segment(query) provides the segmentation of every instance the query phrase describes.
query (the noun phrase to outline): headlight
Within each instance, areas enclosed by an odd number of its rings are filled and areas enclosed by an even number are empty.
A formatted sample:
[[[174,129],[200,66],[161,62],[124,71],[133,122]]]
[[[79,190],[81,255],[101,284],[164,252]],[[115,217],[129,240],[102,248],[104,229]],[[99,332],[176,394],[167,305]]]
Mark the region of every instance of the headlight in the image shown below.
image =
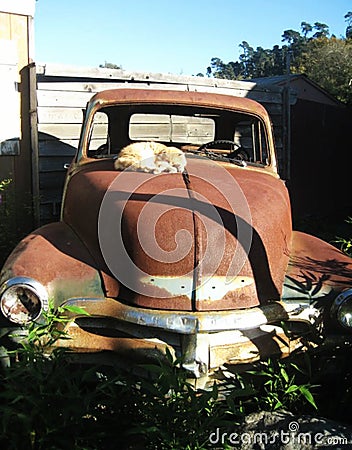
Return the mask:
[[[343,327],[352,329],[352,288],[344,291],[335,298],[331,311],[333,318],[334,316],[337,320]]]
[[[18,324],[25,324],[38,318],[43,310],[48,310],[48,298],[46,290],[40,283],[33,279],[25,277],[16,277],[9,280],[2,285],[0,291],[0,306],[2,314],[9,320]]]

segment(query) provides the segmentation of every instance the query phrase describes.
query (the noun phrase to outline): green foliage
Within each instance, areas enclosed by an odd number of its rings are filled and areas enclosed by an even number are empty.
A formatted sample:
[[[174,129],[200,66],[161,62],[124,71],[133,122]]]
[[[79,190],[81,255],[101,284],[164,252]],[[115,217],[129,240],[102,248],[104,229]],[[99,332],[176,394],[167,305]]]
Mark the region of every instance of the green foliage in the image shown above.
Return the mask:
[[[352,237],[337,237],[334,242],[339,246],[341,250],[349,256],[352,257]],[[349,217],[346,219],[346,223],[350,225],[352,225],[352,217]],[[351,232],[350,236],[352,234]]]
[[[350,84],[352,69],[352,39],[338,39],[334,37],[329,38],[323,37],[309,41],[306,47],[306,51],[299,56],[296,63],[295,72],[303,72],[311,79],[316,82],[339,100],[352,106],[352,92]]]
[[[129,412],[120,409],[130,405],[131,397],[127,382],[121,381],[116,375],[107,377],[95,367],[82,367],[70,361],[70,354],[60,347],[51,352],[48,351],[52,344],[67,337],[61,330],[68,320],[66,312],[84,314],[84,310],[70,307],[64,307],[55,312],[51,310],[45,314],[45,320],[29,327],[28,336],[19,349],[9,353],[15,362],[9,366],[3,366],[0,375],[0,447],[11,450],[46,449],[82,449],[118,448],[116,442],[110,447],[111,438],[118,439],[119,433],[123,433],[129,423]]]
[[[10,184],[12,180],[10,179],[6,179],[1,181],[0,182],[0,193],[2,190],[3,192],[5,188]]]
[[[36,354],[42,355],[56,343],[61,339],[68,339],[68,337],[64,330],[65,326],[69,320],[68,315],[69,313],[73,313],[77,315],[87,315],[87,312],[82,308],[75,306],[66,305],[64,306],[60,306],[56,309],[50,307],[48,311],[44,311],[42,315],[43,317],[39,322],[31,322],[28,326],[28,333],[26,339],[20,342],[23,348],[21,352],[24,356],[34,354],[36,358]]]
[[[352,12],[348,12],[344,17],[347,23],[346,38],[338,38],[329,35],[329,26],[323,23],[317,22],[312,25],[306,22],[301,22],[301,32],[294,30],[284,30],[282,37],[283,46],[276,45],[271,49],[265,49],[261,47],[254,48],[244,41],[238,46],[244,51],[240,54],[238,61],[225,63],[217,57],[211,59],[211,63],[207,70],[207,75],[227,79],[247,79],[280,75],[291,73],[303,73],[341,101],[350,105],[352,104],[352,92],[350,84],[352,69]]]
[[[347,40],[352,38],[352,12],[348,12],[344,17],[346,22],[347,22],[346,35]]]
[[[19,200],[16,196],[15,187],[12,179],[0,180],[0,267],[1,267],[10,253],[20,240],[28,233],[31,220],[30,218],[32,205],[32,200],[30,196],[23,195],[23,197]]]
[[[205,449],[210,431],[220,426],[227,427],[234,424],[234,415],[219,401],[219,393],[216,384],[209,390],[196,390],[187,380],[187,374],[179,368],[181,361],[173,362],[170,353],[166,353],[168,363],[144,366],[152,376],[152,381],[144,380],[140,382],[140,388],[139,409],[141,413],[138,423],[130,429],[130,433],[145,437],[145,448],[156,449]]]
[[[258,399],[259,404],[263,410],[267,410],[274,411],[283,408],[291,411],[295,410],[297,405],[304,399],[316,409],[318,409],[311,391],[312,386],[308,383],[302,384],[297,384],[295,380],[297,373],[304,373],[297,365],[291,362],[287,363],[279,360],[269,359],[261,364],[261,369],[256,371],[251,371],[252,374],[263,378],[264,382],[262,387],[264,392]]]
[[[297,383],[292,370],[299,371],[297,365],[272,360],[261,364],[257,372],[227,375],[229,381],[219,387],[216,383],[208,390],[196,390],[182,369],[182,361],[173,359],[170,352],[166,352],[166,361],[142,366],[150,377],[141,379],[113,368],[86,366],[73,363],[70,353],[60,348],[52,352],[48,351],[52,344],[67,337],[62,330],[67,321],[67,312],[83,315],[84,311],[68,307],[46,313],[44,321],[30,326],[28,336],[21,348],[11,353],[14,364],[0,368],[0,448],[21,450],[68,449],[73,450],[108,449],[205,449],[210,448],[209,435],[218,428],[225,431],[234,430],[245,414],[265,408],[271,410],[283,408],[302,410],[306,404],[316,407],[308,383]],[[222,448],[228,448],[225,442]]]
[[[15,202],[13,188],[11,179],[0,180],[0,267],[17,242],[17,233],[15,215]]]
[[[116,64],[105,61],[105,63],[104,64],[100,64],[99,66],[100,68],[117,69],[122,69],[122,66],[120,65],[116,65]]]

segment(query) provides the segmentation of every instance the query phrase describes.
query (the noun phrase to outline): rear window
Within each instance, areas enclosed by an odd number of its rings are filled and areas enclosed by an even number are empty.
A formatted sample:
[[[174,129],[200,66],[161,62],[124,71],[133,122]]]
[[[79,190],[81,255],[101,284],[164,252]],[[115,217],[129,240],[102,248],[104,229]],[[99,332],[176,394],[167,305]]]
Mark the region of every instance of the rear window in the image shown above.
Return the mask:
[[[180,115],[154,114],[142,114],[138,113],[131,116],[129,124],[129,136],[132,141],[141,140],[152,140],[173,143],[189,143],[202,144],[214,140],[215,136],[215,123],[213,119],[205,117],[199,117]]]

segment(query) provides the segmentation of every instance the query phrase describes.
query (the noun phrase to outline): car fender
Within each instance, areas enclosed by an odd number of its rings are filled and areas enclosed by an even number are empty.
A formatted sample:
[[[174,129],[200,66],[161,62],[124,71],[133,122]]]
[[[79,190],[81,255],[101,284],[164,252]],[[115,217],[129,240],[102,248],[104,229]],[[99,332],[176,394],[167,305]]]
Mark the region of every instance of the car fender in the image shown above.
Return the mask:
[[[303,299],[312,300],[320,298],[327,298],[334,297],[344,290],[352,287],[352,259],[332,245],[314,236],[302,232],[294,231],[292,235],[292,241],[291,254],[284,284],[283,299]]]
[[[74,297],[87,298],[104,298],[105,296],[102,286],[100,273],[92,257],[84,245],[70,227],[62,222],[56,222],[44,226],[34,231],[22,240],[15,248],[6,261],[0,275],[0,285],[15,277],[24,277],[33,279],[42,284],[47,291],[49,302],[55,307]]]

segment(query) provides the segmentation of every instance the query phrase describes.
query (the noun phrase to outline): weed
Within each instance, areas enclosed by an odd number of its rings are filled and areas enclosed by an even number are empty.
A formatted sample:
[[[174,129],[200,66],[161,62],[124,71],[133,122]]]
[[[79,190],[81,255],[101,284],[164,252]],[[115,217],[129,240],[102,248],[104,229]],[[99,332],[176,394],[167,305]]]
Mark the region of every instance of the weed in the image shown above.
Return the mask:
[[[219,392],[215,383],[210,390],[195,390],[192,384],[187,379],[188,374],[180,369],[182,365],[180,360],[172,361],[171,353],[166,353],[167,363],[161,362],[160,365],[154,364],[143,367],[153,376],[151,380],[140,380],[139,385],[140,392],[139,403],[140,417],[138,423],[130,429],[130,433],[144,437],[145,448],[152,449],[205,449],[211,431],[220,426],[224,427],[233,426],[234,422],[234,415],[219,400]]]
[[[32,197],[30,193],[18,193],[15,189],[15,185],[11,179],[0,180],[0,224],[0,267],[2,266],[8,256],[21,239],[29,233],[32,229]]]
[[[303,384],[295,382],[297,373],[305,374],[303,370],[296,364],[290,361],[281,361],[270,358],[266,361],[260,362],[260,370],[248,371],[254,376],[263,378],[263,382],[261,386],[260,394],[257,398],[257,402],[261,409],[272,411],[279,409],[284,409],[294,411],[298,409],[297,405],[301,406],[304,401],[308,402],[314,409],[318,409],[311,391],[313,387],[309,382]]]
[[[352,237],[336,237],[335,241],[334,242],[339,245],[340,249],[347,255],[352,257]],[[352,217],[348,217],[345,222],[350,225],[352,225]]]
[[[13,197],[14,193],[11,187],[12,180],[10,179],[0,180],[0,215],[1,219],[0,224],[0,264],[1,266],[5,259],[12,249],[17,242],[16,237],[16,228]]]
[[[65,324],[67,310],[63,308],[55,312],[51,310],[45,315],[45,321],[30,325],[27,340],[16,353],[16,363],[0,369],[0,448],[21,450],[68,449],[78,450],[113,449],[178,449],[199,450],[209,448],[209,436],[215,429],[234,430],[245,415],[263,408],[273,410],[280,408],[299,409],[304,401],[315,407],[308,383],[299,384],[290,371],[301,373],[299,368],[291,363],[272,360],[262,363],[258,371],[234,374],[225,390],[216,384],[207,390],[195,390],[179,360],[174,361],[170,353],[166,352],[165,361],[142,366],[149,372],[149,378],[141,379],[113,368],[86,366],[71,363],[69,351],[61,349],[47,353],[53,343],[66,337],[62,330]]]

